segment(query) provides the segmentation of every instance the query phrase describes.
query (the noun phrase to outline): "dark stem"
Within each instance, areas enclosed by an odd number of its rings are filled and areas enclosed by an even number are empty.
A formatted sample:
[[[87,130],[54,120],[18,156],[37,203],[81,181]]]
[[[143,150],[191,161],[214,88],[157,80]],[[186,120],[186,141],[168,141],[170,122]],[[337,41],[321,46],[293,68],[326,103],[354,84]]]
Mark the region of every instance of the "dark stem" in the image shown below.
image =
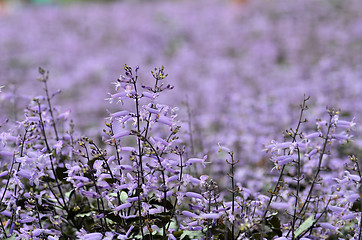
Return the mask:
[[[282,178],[286,165],[283,165],[277,182],[275,186],[273,191],[271,191],[271,194],[265,211],[263,215],[263,226],[262,230],[261,239],[263,239],[264,235],[264,230],[266,222],[266,216],[269,210],[269,208],[274,196],[277,196]],[[292,143],[296,142],[296,138],[299,134],[299,130],[302,123],[304,122],[306,122],[302,120],[304,111],[308,109],[307,105],[306,107],[306,102],[308,101],[310,97],[305,97],[304,95],[304,99],[302,104],[301,105],[301,109],[297,126],[295,130],[292,135]]]
[[[58,133],[57,130],[55,121],[52,107],[49,95],[47,83],[48,77],[49,72],[47,72],[46,78],[45,76],[43,83],[44,81],[44,87],[45,85],[44,89],[46,94],[47,103],[48,103],[49,110],[52,120],[52,125],[56,136],[56,140],[59,141]]]
[[[105,211],[103,210],[105,209],[104,206],[103,199],[99,189],[97,185],[96,178],[94,175],[94,170],[93,168],[89,168],[89,171],[93,182],[95,187],[96,192],[99,196],[96,200],[97,204],[98,212],[104,214]],[[108,229],[107,222],[105,218],[104,221],[105,226],[103,225],[103,221],[101,217],[100,222],[103,230],[104,229]],[[90,159],[90,158],[87,147],[84,145],[83,145],[86,152],[86,157],[88,160],[89,163]],[[101,208],[102,205],[102,210]]]
[[[179,185],[177,191],[179,191],[181,187],[181,183],[183,174],[183,166],[184,168],[182,154],[183,153],[179,152],[180,160],[180,173],[179,178],[178,180],[180,184]],[[166,230],[168,230],[170,226],[172,217],[175,215],[176,207],[178,201],[176,196],[176,198],[173,206],[173,209],[171,213],[170,220],[167,225]]]
[[[297,152],[298,156],[297,163],[297,175],[296,179],[297,181],[297,187],[296,191],[294,208],[293,219],[291,231],[292,231],[292,238],[293,240],[295,239],[295,235],[294,231],[295,227],[295,224],[297,220],[297,212],[299,196],[300,189],[301,173],[301,167],[300,150],[298,146],[297,148]]]
[[[60,194],[64,204],[65,209],[68,213],[68,207],[66,204],[65,198],[64,196],[56,175],[56,171],[53,162],[53,154],[51,149],[48,143],[47,137],[45,131],[45,127],[43,121],[41,112],[41,108],[39,100],[37,100],[38,108],[39,121],[41,128],[42,133],[44,138],[44,141],[46,145],[50,160],[52,172],[53,172],[55,181]]]
[[[328,145],[329,140],[330,140],[328,135],[329,135],[331,127],[332,127],[332,121],[333,117],[331,114],[328,127],[326,135],[324,139],[325,139],[322,150],[320,154],[317,170],[312,183],[306,199],[298,215],[300,215],[302,214],[305,209],[306,211],[308,204],[309,206],[310,198],[312,197],[312,193],[315,185],[318,180],[319,174],[321,170],[321,166],[324,154],[325,154],[327,143]]]

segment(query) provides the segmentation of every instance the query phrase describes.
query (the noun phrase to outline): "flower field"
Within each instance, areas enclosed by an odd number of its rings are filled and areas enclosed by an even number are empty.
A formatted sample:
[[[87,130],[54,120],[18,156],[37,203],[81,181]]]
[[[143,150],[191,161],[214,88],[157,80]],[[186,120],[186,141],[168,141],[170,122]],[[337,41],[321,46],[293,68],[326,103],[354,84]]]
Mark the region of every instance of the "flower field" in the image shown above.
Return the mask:
[[[311,1],[268,1],[181,0],[177,1],[116,1],[63,4],[58,3],[18,5],[6,3],[0,9],[0,217],[0,239],[234,239],[362,239],[361,163],[362,153],[361,115],[362,111],[362,26],[362,1]]]

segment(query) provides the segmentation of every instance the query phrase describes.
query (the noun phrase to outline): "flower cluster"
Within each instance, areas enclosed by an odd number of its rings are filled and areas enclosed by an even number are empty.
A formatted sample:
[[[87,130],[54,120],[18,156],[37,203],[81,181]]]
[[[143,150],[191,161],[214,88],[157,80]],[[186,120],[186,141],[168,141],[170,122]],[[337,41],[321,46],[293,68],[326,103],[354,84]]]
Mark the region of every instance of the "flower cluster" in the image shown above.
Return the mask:
[[[242,167],[232,150],[219,144],[218,155],[201,153],[190,157],[190,146],[184,141],[176,108],[160,102],[160,95],[174,87],[167,83],[164,67],[152,70],[153,85],[140,84],[139,69],[124,65],[124,73],[114,82],[114,92],[109,93],[108,101],[116,106],[117,110],[108,112],[103,132],[97,141],[77,133],[68,112],[52,105],[54,94],[49,93],[48,85],[49,73],[41,68],[39,81],[44,85],[44,95],[35,97],[24,111],[23,121],[4,121],[0,126],[6,130],[1,133],[0,200],[1,237],[19,239],[93,239],[186,239],[311,239],[337,236],[341,239],[361,239],[361,202],[359,193],[361,174],[358,159],[350,150],[354,147],[351,133],[356,122],[341,119],[339,110],[327,109],[327,120],[318,119],[315,127],[310,126],[304,116],[309,98],[304,99],[296,129],[286,130],[284,142],[273,141],[265,148],[274,167],[263,182],[268,187],[261,190],[249,188],[237,178],[237,170]],[[218,169],[229,179],[226,184],[211,171],[214,158],[225,157],[227,169]]]

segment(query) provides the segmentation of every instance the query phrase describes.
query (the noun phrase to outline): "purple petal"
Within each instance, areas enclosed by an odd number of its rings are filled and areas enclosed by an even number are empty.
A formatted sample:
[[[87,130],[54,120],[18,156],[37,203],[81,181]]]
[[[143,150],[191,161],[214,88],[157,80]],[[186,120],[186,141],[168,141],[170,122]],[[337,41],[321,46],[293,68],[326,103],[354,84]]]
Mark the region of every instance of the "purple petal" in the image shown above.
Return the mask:
[[[28,170],[20,170],[17,174],[17,175],[27,179],[30,179],[32,175],[32,173]]]

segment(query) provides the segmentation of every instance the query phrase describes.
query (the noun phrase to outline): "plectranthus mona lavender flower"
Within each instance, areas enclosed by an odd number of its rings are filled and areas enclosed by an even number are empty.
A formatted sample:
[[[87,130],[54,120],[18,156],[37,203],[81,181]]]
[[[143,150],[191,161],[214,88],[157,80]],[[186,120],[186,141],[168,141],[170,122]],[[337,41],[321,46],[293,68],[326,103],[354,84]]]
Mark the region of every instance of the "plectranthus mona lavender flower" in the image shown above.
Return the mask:
[[[51,105],[51,97],[47,89],[48,73],[39,67],[40,81],[44,83],[45,95],[34,98],[25,111],[23,121],[12,123],[8,132],[2,134],[3,149],[12,149],[11,153],[2,165],[8,169],[5,174],[1,174],[2,181],[5,185],[1,189],[1,203],[4,207],[0,213],[4,224],[2,234],[3,238],[15,235],[16,239],[39,239],[60,236],[64,231],[63,226],[68,224],[69,219],[63,217],[69,213],[67,192],[71,187],[66,184],[62,185],[64,180],[64,162],[72,157],[72,128],[67,118],[58,108]],[[59,119],[60,114],[64,116]]]
[[[205,158],[191,158],[187,160],[183,159],[185,149],[177,135],[179,129],[177,117],[177,109],[158,102],[158,96],[165,90],[172,89],[171,85],[165,83],[164,67],[152,71],[154,86],[139,85],[138,74],[138,66],[134,69],[129,66],[124,65],[125,74],[121,76],[114,85],[116,93],[110,94],[110,102],[119,103],[122,109],[109,113],[103,138],[108,147],[104,149],[99,148],[95,142],[88,138],[84,138],[79,141],[78,161],[66,165],[68,175],[67,180],[72,183],[75,192],[87,199],[93,208],[90,213],[100,228],[112,229],[120,234],[119,237],[125,236],[137,238],[143,238],[152,234],[163,236],[173,236],[170,222],[180,218],[177,207],[185,206],[180,196],[190,197],[201,194],[191,192],[184,194],[184,191],[200,184],[200,180],[194,178],[187,174],[187,169],[191,164],[204,165]],[[210,216],[205,214],[205,218]]]
[[[346,160],[337,159],[332,156],[340,153],[334,151],[341,145],[349,144],[351,137],[351,131],[355,124],[344,120],[339,120],[339,111],[331,110],[327,110],[330,119],[324,120],[317,120],[315,132],[304,133],[300,129],[301,124],[305,122],[300,121],[296,130],[291,129],[286,131],[287,136],[292,140],[280,143],[274,141],[265,148],[272,154],[271,159],[279,173],[278,181],[274,190],[270,190],[272,197],[268,204],[264,216],[266,216],[269,208],[278,213],[284,212],[288,214],[282,219],[288,223],[283,226],[288,230],[285,236],[293,238],[308,235],[307,230],[315,229],[316,233],[312,236],[326,237],[351,228],[353,224],[357,224],[357,216],[360,214],[351,209],[355,201],[359,198],[356,183],[360,184],[360,177],[345,171]],[[315,216],[304,223],[299,218],[306,218],[311,215]],[[305,104],[308,99],[305,99],[302,109],[301,116],[303,112],[307,108]],[[279,199],[271,201],[274,197]],[[305,227],[308,223],[309,227]]]
[[[347,239],[361,239],[361,202],[360,198],[361,174],[358,157],[352,155],[343,157],[353,142],[351,133],[355,125],[354,121],[341,120],[339,111],[329,110],[327,120],[317,120],[316,127],[309,127],[303,118],[308,98],[304,98],[297,127],[286,131],[284,141],[274,141],[266,147],[274,167],[270,177],[276,181],[274,187],[259,193],[239,182],[235,174],[240,165],[230,148],[219,146],[219,154],[227,153],[226,162],[229,168],[225,174],[229,181],[227,188],[219,187],[217,178],[205,174],[213,164],[213,156],[210,152],[190,157],[180,131],[177,109],[159,102],[159,96],[165,91],[173,88],[166,82],[164,68],[156,68],[152,73],[154,84],[150,86],[139,85],[138,69],[124,65],[124,74],[115,82],[115,93],[110,94],[111,100],[118,108],[109,112],[102,140],[98,143],[87,137],[78,138],[69,119],[69,110],[63,112],[57,107],[52,106],[52,98],[47,89],[48,73],[39,68],[46,95],[34,98],[25,111],[23,120],[16,122],[5,121],[0,125],[1,129],[8,129],[0,134],[0,184],[0,229],[2,238],[27,239],[90,239],[178,239],[311,239],[335,236]],[[266,183],[271,178],[265,175]]]

